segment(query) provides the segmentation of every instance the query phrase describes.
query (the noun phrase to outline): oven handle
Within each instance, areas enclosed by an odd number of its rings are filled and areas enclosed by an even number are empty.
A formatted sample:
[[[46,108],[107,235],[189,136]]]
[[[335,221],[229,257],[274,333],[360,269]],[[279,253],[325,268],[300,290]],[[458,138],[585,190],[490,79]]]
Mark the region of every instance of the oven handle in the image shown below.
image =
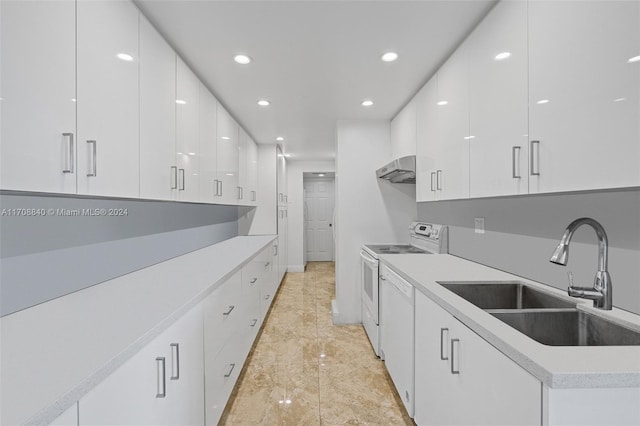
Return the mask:
[[[367,264],[373,268],[378,266],[378,260],[374,259],[370,254],[363,250],[362,249],[360,255],[362,259],[362,260],[366,262]]]

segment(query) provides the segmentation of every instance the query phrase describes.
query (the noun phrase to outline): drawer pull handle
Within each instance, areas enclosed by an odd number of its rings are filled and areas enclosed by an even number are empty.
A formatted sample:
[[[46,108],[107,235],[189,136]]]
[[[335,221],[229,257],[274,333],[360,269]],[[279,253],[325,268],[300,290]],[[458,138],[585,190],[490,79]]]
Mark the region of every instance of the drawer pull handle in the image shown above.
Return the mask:
[[[166,398],[166,380],[165,361],[165,357],[156,357],[157,367],[157,391],[156,398]]]
[[[180,376],[180,371],[179,348],[179,344],[177,343],[170,344],[171,348],[172,358],[172,376],[169,378],[172,380],[179,380]]]
[[[224,375],[225,378],[229,378],[231,375],[235,367],[235,364],[233,363],[228,365],[230,366],[229,367],[227,371]]]
[[[251,284],[255,284],[257,282],[258,278],[253,278],[250,282]]]
[[[446,352],[447,346],[448,345],[444,342],[449,340],[449,329],[447,328],[441,328],[440,333],[440,359],[443,360],[448,360],[448,355]],[[445,336],[445,332],[446,334],[446,339]]]
[[[233,305],[231,305],[229,306],[227,311],[223,313],[223,316],[227,316],[231,314],[230,313],[234,310],[235,306]]]
[[[451,340],[451,374],[460,374],[459,363],[459,355],[457,358],[455,355],[455,349],[460,347],[459,346],[459,342],[460,343],[459,339],[456,338]]]
[[[250,326],[251,327],[255,327],[255,324],[256,326],[258,320],[256,319],[252,319]]]
[[[268,300],[270,297],[269,293],[268,296],[267,294],[264,298],[264,300]]]

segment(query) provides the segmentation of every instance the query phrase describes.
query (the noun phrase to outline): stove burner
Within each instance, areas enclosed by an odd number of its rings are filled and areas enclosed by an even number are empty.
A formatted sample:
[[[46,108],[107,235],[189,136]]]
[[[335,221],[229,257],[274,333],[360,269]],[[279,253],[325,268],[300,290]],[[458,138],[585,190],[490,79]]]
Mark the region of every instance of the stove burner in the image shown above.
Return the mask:
[[[419,253],[428,253],[427,251],[417,247],[409,245],[367,245],[366,247],[378,254],[396,254]]]

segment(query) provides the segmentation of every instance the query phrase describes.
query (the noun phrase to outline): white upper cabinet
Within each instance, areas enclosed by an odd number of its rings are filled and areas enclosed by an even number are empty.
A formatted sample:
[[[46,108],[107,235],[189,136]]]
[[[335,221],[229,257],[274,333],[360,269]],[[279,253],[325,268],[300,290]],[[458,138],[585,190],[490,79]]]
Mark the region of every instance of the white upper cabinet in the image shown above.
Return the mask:
[[[414,98],[401,110],[391,122],[391,158],[390,160],[410,155],[416,155],[416,100]]]
[[[239,135],[239,204],[246,205],[257,205],[257,146],[244,129],[240,128]]]
[[[416,199],[418,202],[425,201],[433,201],[437,199],[438,192],[436,187],[437,161],[436,154],[439,141],[438,110],[437,74],[424,86],[415,98],[417,115],[417,135],[416,158]]]
[[[218,102],[217,115],[217,172],[220,189],[217,193],[216,202],[223,204],[237,204],[239,196],[239,182],[238,178],[239,170],[239,126],[227,111]]]
[[[0,1],[1,29],[1,92],[0,189],[66,193],[75,193],[77,172],[76,155],[75,23],[75,2],[66,0],[54,1]]]
[[[139,197],[139,117],[138,92],[139,72],[138,34],[139,12],[131,2],[118,0],[106,1],[77,1],[77,120],[78,194],[85,194],[124,197]]]
[[[437,95],[439,138],[439,142],[434,148],[434,153],[438,160],[435,178],[439,199],[456,199],[469,197],[469,104],[468,81],[469,68],[468,57],[468,47],[464,43],[438,71],[437,78],[438,84]]]
[[[529,137],[531,142],[533,167],[530,171],[530,192],[551,192],[634,186],[640,185],[640,100],[640,61],[628,61],[640,54],[640,3],[636,1],[553,1],[529,1],[529,94],[530,126]]]
[[[177,127],[176,148],[177,182],[178,200],[185,201],[199,201],[200,194],[198,173],[199,169],[199,113],[200,81],[180,57],[177,61],[176,108],[176,121]]]
[[[200,202],[213,203],[218,202],[216,193],[219,189],[217,174],[217,153],[216,130],[217,102],[215,98],[207,88],[200,82],[199,125],[199,146],[200,154],[199,158]]]
[[[170,200],[177,198],[177,172],[175,148],[176,120],[176,54],[162,37],[142,15],[140,21],[140,198]]]
[[[498,3],[467,40],[469,55],[469,101],[470,135],[469,143],[470,155],[470,197],[478,197],[523,194],[528,193],[528,109],[527,86],[527,3],[522,1],[507,1]]]

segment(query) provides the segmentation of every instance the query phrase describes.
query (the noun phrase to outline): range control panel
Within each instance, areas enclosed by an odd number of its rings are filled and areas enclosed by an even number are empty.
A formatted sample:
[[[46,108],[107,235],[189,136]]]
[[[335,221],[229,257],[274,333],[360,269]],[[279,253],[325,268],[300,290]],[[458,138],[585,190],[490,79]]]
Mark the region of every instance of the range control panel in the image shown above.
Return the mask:
[[[440,238],[441,232],[444,225],[433,224],[420,222],[413,222],[410,227],[410,232],[415,235],[419,235],[425,237],[436,240]]]

